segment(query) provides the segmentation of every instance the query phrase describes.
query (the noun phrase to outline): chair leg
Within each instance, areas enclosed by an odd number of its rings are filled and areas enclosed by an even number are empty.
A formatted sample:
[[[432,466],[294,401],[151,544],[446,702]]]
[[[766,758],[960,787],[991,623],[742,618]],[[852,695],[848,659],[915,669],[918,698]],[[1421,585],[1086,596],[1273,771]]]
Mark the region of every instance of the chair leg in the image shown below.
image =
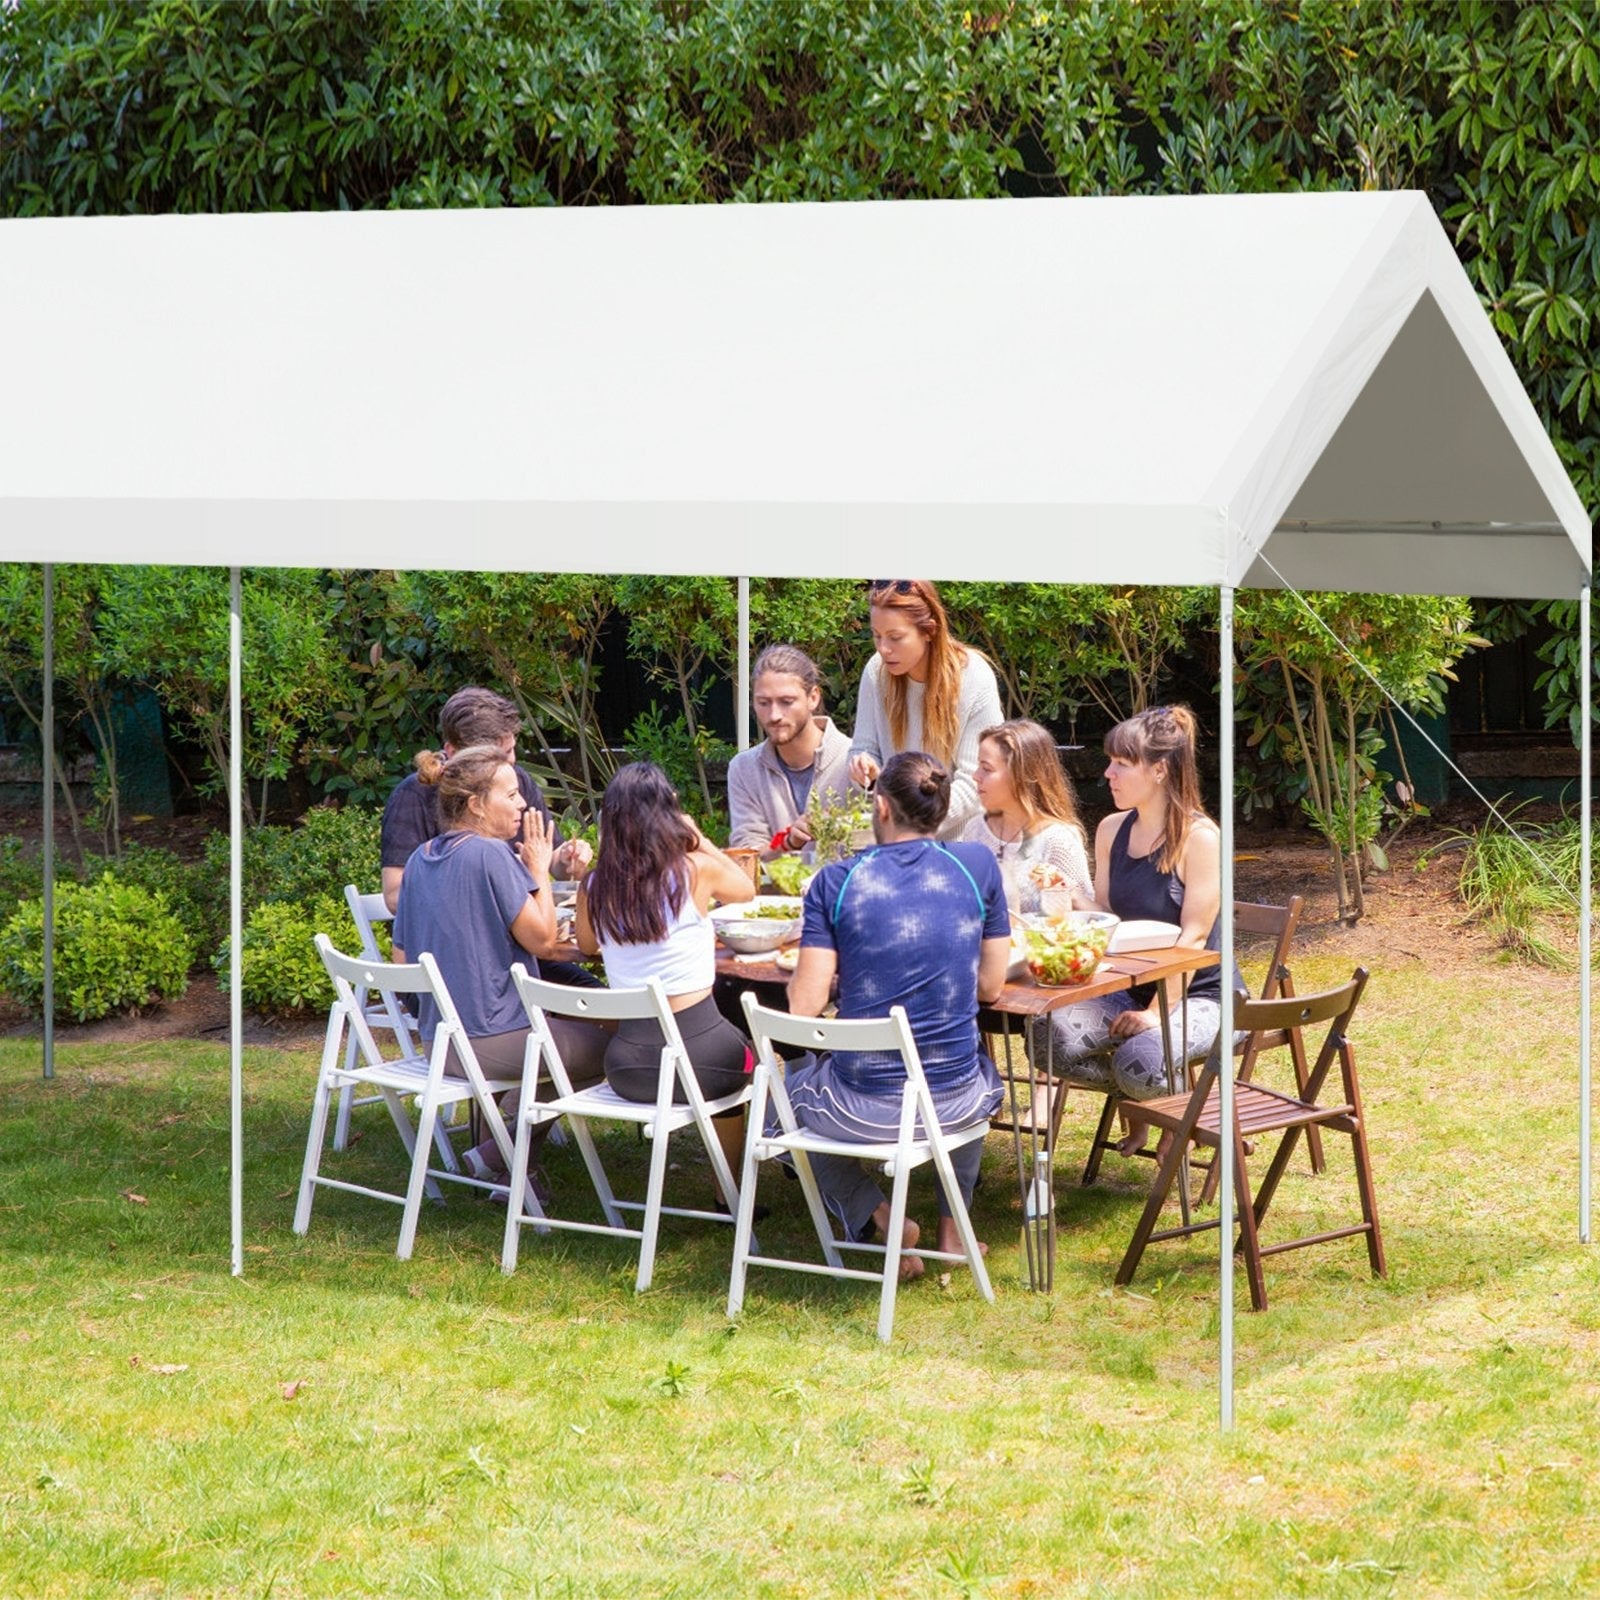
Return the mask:
[[[1115,1278],[1116,1284],[1125,1286],[1131,1281],[1181,1167],[1187,1140],[1183,1134],[1175,1133],[1167,1154],[1160,1164],[1157,1175],[1134,1233]]]
[[[576,1116],[569,1119],[573,1140],[577,1144],[609,1227],[621,1229],[627,1225],[619,1208],[600,1159],[587,1118]]]
[[[347,1082],[341,1087],[333,1141],[334,1152],[343,1152],[347,1147],[352,1105],[355,1095],[355,1089],[352,1083]],[[355,1068],[359,1042],[351,1030],[346,1045],[344,1063],[347,1070]]]
[[[1082,1186],[1091,1186],[1097,1176],[1112,1123],[1117,1110],[1118,1098],[1114,1093],[1106,1093],[1100,1116],[1094,1135],[1090,1153],[1081,1181]]]
[[[758,1173],[757,1144],[764,1127],[767,1098],[765,1068],[758,1063],[756,1070],[757,1076],[748,1115],[747,1131],[740,1172],[734,1246],[726,1315],[731,1319],[737,1317],[742,1308],[748,1274],[748,1259],[751,1254],[756,1186]]]
[[[330,1088],[325,1074],[320,1074],[315,1094],[300,1187],[293,1224],[293,1231],[298,1235],[305,1235],[309,1229],[315,1185],[325,1138]]]
[[[660,1222],[660,1215],[667,1162],[669,1137],[658,1125],[652,1136],[652,1147],[645,1207],[642,1222],[639,1263],[636,1281],[636,1293],[642,1293],[651,1286]]]
[[[1382,1243],[1370,1157],[1366,1134],[1364,1107],[1355,1070],[1354,1048],[1346,1040],[1341,1057],[1341,1068],[1347,1103],[1353,1107],[1352,1147],[1358,1188],[1367,1235],[1369,1260],[1373,1274],[1379,1277],[1386,1277],[1386,1262]]]
[[[1244,1257],[1254,1311],[1263,1311],[1268,1307],[1259,1241],[1257,1212],[1250,1191],[1243,1140],[1235,1127],[1233,1134],[1235,1195],[1239,1226],[1238,1249]]]
[[[1305,1099],[1310,1069],[1307,1061],[1303,1039],[1297,1032],[1291,1032],[1289,1046],[1297,1084],[1297,1092],[1300,1098]],[[1307,1145],[1313,1173],[1319,1175],[1326,1171],[1326,1163],[1320,1128],[1313,1124],[1306,1128]]]
[[[1367,1241],[1370,1265],[1373,1275],[1386,1278],[1386,1263],[1382,1241],[1363,1114],[1358,1109],[1352,1138],[1358,1190],[1364,1221],[1367,1227]]]
[[[524,1196],[530,1157],[532,1123],[519,1109],[512,1162],[508,1180],[507,1211],[501,1261],[502,1273],[509,1274],[515,1271],[520,1240],[521,1219],[524,1214]]]
[[[994,1303],[994,1295],[983,1254],[965,1202],[955,1181],[955,1174],[947,1152],[935,1152],[933,1163],[950,1208],[951,1219],[955,1224],[969,1268],[982,1295],[989,1303]]]
[[[400,1237],[396,1257],[403,1261],[411,1258],[425,1186],[431,1181],[428,1174],[428,1158],[432,1145],[434,1125],[437,1119],[437,1106],[430,1091],[422,1096],[419,1124],[415,1138],[411,1170],[403,1211]]]
[[[902,1243],[908,1198],[910,1168],[902,1162],[897,1162],[891,1194],[889,1225],[886,1233],[884,1277],[880,1294],[880,1307],[877,1331],[880,1342],[887,1343],[891,1341],[902,1254]]]
[[[1286,1130],[1274,1154],[1267,1172],[1258,1189],[1253,1206],[1253,1215],[1258,1228],[1264,1220],[1279,1183],[1286,1172],[1298,1137],[1302,1130],[1298,1125]]]
[[[416,1134],[400,1094],[392,1090],[386,1089],[382,1091],[384,1100],[398,1135],[409,1159],[414,1159],[416,1154]],[[424,1159],[424,1186],[427,1197],[434,1202],[443,1204],[443,1196],[436,1182],[427,1171],[427,1163]]]

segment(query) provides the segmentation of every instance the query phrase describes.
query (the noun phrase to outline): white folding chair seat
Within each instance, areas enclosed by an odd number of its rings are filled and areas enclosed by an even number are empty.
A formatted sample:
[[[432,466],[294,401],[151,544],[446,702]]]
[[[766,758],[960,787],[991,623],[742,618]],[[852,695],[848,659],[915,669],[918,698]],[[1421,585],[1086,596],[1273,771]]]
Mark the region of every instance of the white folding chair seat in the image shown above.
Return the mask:
[[[743,1106],[750,1100],[750,1087],[709,1100],[700,1088],[665,993],[658,981],[630,990],[572,988],[532,978],[520,962],[510,969],[531,1024],[511,1169],[512,1196],[525,1192],[532,1129],[565,1115],[606,1219],[601,1223],[551,1215],[547,1209],[527,1211],[514,1200],[508,1209],[501,1264],[506,1274],[515,1270],[521,1229],[525,1226],[609,1235],[641,1241],[635,1291],[642,1292],[651,1284],[661,1216],[673,1216],[728,1222],[736,1208],[737,1189],[710,1118]],[[550,1014],[597,1022],[649,1018],[655,1020],[664,1040],[655,1102],[631,1102],[604,1084],[575,1091],[547,1020]],[[670,1135],[691,1127],[697,1131],[729,1208],[727,1213],[662,1203]],[[591,1121],[628,1123],[639,1127],[652,1146],[646,1192],[642,1202],[616,1199],[588,1125]],[[537,1099],[541,1072],[547,1072],[556,1092],[554,1098]],[[624,1212],[641,1213],[638,1227],[627,1224]],[[685,1100],[674,1101],[674,1088],[681,1084]]]
[[[415,964],[382,963],[340,954],[325,934],[317,933],[314,941],[335,989],[320,1066],[293,1229],[302,1236],[308,1231],[315,1188],[322,1185],[403,1205],[398,1257],[404,1261],[411,1256],[422,1196],[443,1200],[436,1181],[441,1179],[492,1192],[506,1185],[470,1177],[454,1165],[431,1167],[428,1159],[442,1110],[464,1102],[476,1105],[484,1124],[509,1164],[514,1150],[493,1096],[518,1086],[515,1079],[485,1077],[432,955],[422,953]],[[349,1085],[384,1101],[411,1162],[405,1191],[396,1194],[319,1174],[331,1100]],[[369,1023],[365,996],[375,992],[391,997],[404,993],[432,995],[441,1016],[431,1049],[424,1056],[412,1033],[413,1048],[403,1056],[384,1058]],[[445,1069],[452,1042],[467,1076],[451,1077]],[[418,1124],[414,1130],[403,1101],[414,1096],[418,1104]],[[524,1201],[536,1212],[539,1204],[524,1182]],[[357,1043],[353,1057],[345,1046],[351,1034]]]
[[[369,1028],[392,1035],[400,1056],[414,1056],[419,1053],[415,1020],[392,994],[369,990],[360,995]],[[353,883],[344,886],[344,896],[358,935],[361,958],[376,964],[385,960],[379,945],[375,925],[392,921],[393,916],[381,893],[361,893]],[[382,1094],[359,1094],[355,1083],[346,1083],[340,1092],[332,1148],[342,1152],[348,1147],[351,1112],[354,1108],[382,1102]],[[450,1136],[450,1123],[442,1117],[435,1127],[435,1143],[444,1166],[453,1172],[459,1168]],[[346,1042],[346,1067],[354,1068],[359,1044],[352,1029]]]
[[[878,1339],[887,1343],[892,1335],[910,1172],[931,1162],[942,1183],[963,1247],[959,1253],[916,1247],[914,1254],[928,1260],[966,1262],[983,1297],[992,1304],[994,1296],[986,1265],[951,1166],[950,1151],[987,1137],[988,1119],[947,1135],[940,1126],[905,1010],[897,1006],[883,1019],[828,1020],[796,1017],[759,1006],[748,990],[742,999],[758,1055],[742,1174],[728,1310],[734,1318],[742,1308],[748,1266],[765,1266],[879,1283]],[[870,1050],[898,1052],[907,1069],[895,1142],[859,1143],[832,1138],[800,1127],[789,1101],[775,1044],[823,1052]],[[892,1182],[889,1224],[884,1245],[836,1238],[808,1160],[811,1154],[843,1155],[879,1163]],[[759,1255],[751,1235],[758,1163],[787,1154],[792,1156],[824,1258],[823,1263]],[[849,1250],[881,1256],[881,1269],[867,1270],[845,1266],[841,1252]],[[768,1102],[778,1114],[778,1132],[766,1133]],[[924,1135],[915,1136],[919,1118]]]

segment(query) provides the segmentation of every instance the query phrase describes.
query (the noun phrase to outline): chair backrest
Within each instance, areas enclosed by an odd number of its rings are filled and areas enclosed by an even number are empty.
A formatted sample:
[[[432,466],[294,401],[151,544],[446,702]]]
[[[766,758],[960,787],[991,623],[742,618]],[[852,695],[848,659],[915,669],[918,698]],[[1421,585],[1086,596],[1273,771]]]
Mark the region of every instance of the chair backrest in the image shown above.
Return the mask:
[[[921,1064],[903,1007],[894,1007],[886,1018],[852,1019],[800,1017],[759,1006],[753,992],[747,990],[741,998],[756,1042],[764,1038],[779,1044],[820,1052],[851,1051],[897,1051],[915,1058],[919,1070]]]
[[[366,991],[431,995],[439,1016],[430,1054],[432,1060],[441,1061],[452,1042],[468,1078],[481,1088],[482,1073],[452,998],[431,953],[421,952],[414,963],[374,962],[337,951],[326,934],[318,933],[313,939],[337,994],[329,1024],[330,1042],[340,1013],[360,1043],[361,1052],[371,1066],[381,1065],[384,1059],[371,1030],[362,997]]]
[[[643,987],[628,989],[580,988],[533,978],[520,961],[509,969],[532,1029],[527,1049],[541,1053],[560,1094],[572,1094],[572,1085],[547,1018],[552,1015],[593,1022],[650,1019],[655,1021],[663,1038],[662,1068],[676,1076],[691,1104],[702,1105],[703,1099],[675,1018],[661,982],[653,977]]]
[[[378,961],[383,959],[376,935],[374,924],[393,922],[393,915],[381,893],[361,893],[353,883],[344,886],[344,895],[359,937],[362,954],[368,961]]]
[[[1328,1021],[1329,1030],[1299,1098],[1308,1104],[1314,1104],[1335,1058],[1347,1048],[1347,1032],[1369,976],[1366,968],[1357,968],[1348,983],[1327,991],[1268,1000],[1241,1000],[1236,1008],[1235,1027],[1250,1032],[1297,1032]],[[1212,1073],[1219,1054],[1215,1047],[1206,1069]]]
[[[747,990],[741,998],[761,1067],[771,1074],[779,1071],[773,1045],[782,1044],[818,1052],[856,1051],[893,1051],[899,1054],[908,1077],[902,1101],[902,1135],[909,1138],[915,1115],[927,1129],[939,1124],[905,1007],[893,1006],[885,1018],[850,1019],[798,1017],[758,1005],[753,992]]]
[[[1260,990],[1259,999],[1270,1000],[1284,993],[1293,994],[1288,957],[1303,908],[1303,898],[1296,894],[1282,907],[1271,905],[1236,901],[1234,905],[1234,933],[1273,938],[1274,946]]]
[[[542,1012],[591,1021],[614,1021],[649,1018],[665,1021],[676,1036],[676,1022],[659,981],[651,980],[644,986],[630,989],[592,988],[556,984],[530,975],[521,961],[512,964],[511,975],[526,1009],[536,1008]]]

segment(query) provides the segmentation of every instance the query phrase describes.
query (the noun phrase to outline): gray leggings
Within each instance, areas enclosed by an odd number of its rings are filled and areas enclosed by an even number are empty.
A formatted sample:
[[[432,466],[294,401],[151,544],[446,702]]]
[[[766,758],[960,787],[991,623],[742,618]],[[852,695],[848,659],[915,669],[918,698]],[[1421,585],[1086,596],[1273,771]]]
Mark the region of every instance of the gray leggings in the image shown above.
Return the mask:
[[[1053,1070],[1070,1083],[1111,1090],[1127,1100],[1153,1099],[1169,1092],[1161,1029],[1147,1029],[1119,1042],[1108,1033],[1112,1019],[1126,1011],[1141,1009],[1126,991],[1075,1003],[1043,1018],[1053,1032]],[[1177,1038],[1185,1020],[1185,1003],[1174,1000],[1169,1011],[1174,1066],[1205,1055],[1215,1042],[1221,1011],[1216,999],[1190,996],[1186,1003],[1186,1030],[1181,1049]],[[1046,1039],[1037,1027],[1029,1030],[1029,1056],[1036,1068],[1046,1065]]]

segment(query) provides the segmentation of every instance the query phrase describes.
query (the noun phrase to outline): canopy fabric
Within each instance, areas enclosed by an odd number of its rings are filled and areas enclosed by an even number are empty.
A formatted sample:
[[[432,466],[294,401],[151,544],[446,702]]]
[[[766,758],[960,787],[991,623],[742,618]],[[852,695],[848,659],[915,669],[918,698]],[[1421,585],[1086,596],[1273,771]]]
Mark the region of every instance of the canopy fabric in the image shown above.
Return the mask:
[[[1588,579],[1589,521],[1424,195],[1389,193],[12,220],[0,222],[0,337],[10,381],[0,387],[0,559],[865,577],[895,571],[1005,580],[1295,586],[1572,598]]]

